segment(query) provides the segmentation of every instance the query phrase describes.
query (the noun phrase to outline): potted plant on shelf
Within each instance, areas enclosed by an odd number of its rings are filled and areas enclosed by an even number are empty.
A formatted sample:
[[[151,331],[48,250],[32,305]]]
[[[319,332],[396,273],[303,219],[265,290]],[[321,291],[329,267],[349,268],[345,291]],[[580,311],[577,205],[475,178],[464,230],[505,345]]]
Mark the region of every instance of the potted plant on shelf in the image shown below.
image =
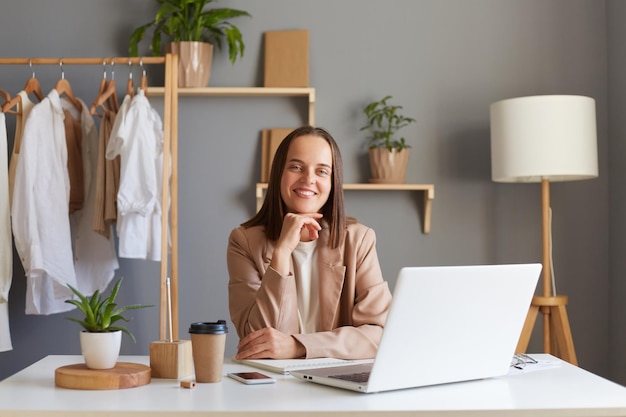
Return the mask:
[[[170,41],[165,46],[166,51],[178,54],[179,58],[179,87],[207,87],[209,79],[214,45],[221,51],[224,40],[228,46],[229,59],[233,65],[238,57],[243,57],[245,47],[242,35],[238,27],[229,22],[230,19],[242,16],[251,16],[248,12],[236,9],[226,8],[218,8],[206,9],[207,5],[216,0],[156,0],[160,5],[155,17],[152,21],[140,26],[133,31],[129,40],[129,52],[131,56],[138,56],[138,43],[143,39],[147,29],[153,28],[152,38],[150,49],[155,56],[160,56],[163,37]]]
[[[392,96],[388,95],[381,99],[368,104],[363,110],[367,118],[367,124],[359,130],[367,130],[372,134],[367,138],[368,144],[370,165],[372,177],[369,182],[376,183],[404,183],[409,156],[410,145],[407,144],[404,137],[397,138],[398,131],[416,121],[399,113],[403,106],[389,104]]]
[[[75,288],[68,284],[68,286],[78,298],[64,301],[78,307],[85,317],[81,319],[70,317],[66,318],[79,324],[84,328],[80,335],[81,350],[87,367],[91,369],[109,369],[114,367],[120,352],[122,331],[127,334],[136,343],[134,335],[125,327],[117,323],[121,320],[128,322],[129,320],[122,315],[123,312],[153,306],[145,304],[135,304],[122,307],[118,307],[115,301],[122,282],[122,277],[115,284],[109,296],[104,299],[98,290],[89,298]]]

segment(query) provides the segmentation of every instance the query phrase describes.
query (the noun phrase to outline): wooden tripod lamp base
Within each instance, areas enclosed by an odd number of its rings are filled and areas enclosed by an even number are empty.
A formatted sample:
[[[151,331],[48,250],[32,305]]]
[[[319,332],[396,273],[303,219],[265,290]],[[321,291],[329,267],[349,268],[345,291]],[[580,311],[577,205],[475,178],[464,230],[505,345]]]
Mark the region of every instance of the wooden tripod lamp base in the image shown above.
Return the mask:
[[[542,312],[544,323],[544,352],[553,354],[572,364],[577,366],[578,364],[566,308],[568,296],[534,296],[517,346],[517,352],[526,352],[539,311]]]

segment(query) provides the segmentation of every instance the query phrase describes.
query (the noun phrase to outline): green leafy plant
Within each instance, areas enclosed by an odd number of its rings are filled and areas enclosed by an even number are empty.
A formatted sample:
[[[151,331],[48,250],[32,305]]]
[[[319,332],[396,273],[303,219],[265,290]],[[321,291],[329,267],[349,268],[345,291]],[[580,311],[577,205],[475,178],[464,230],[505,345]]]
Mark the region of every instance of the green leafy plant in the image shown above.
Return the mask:
[[[229,58],[233,65],[238,56],[243,57],[245,47],[240,30],[227,20],[242,16],[251,16],[248,12],[229,8],[220,8],[206,9],[206,6],[215,0],[156,0],[160,5],[155,18],[150,22],[140,26],[133,31],[129,40],[129,52],[131,56],[138,56],[138,44],[143,39],[147,29],[154,28],[150,48],[154,56],[161,55],[162,36],[164,36],[171,42],[191,41],[206,42],[213,44],[221,51],[224,38],[229,48]]]
[[[400,129],[407,126],[415,121],[415,119],[404,116],[398,112],[404,107],[397,105],[393,105],[388,102],[393,98],[388,95],[380,100],[371,102],[365,107],[363,111],[367,117],[367,124],[359,130],[368,130],[372,133],[368,138],[368,148],[387,148],[390,152],[393,149],[400,150],[411,147],[406,142],[404,136],[396,140],[395,136]]]
[[[116,323],[121,320],[128,322],[129,320],[120,314],[126,311],[149,307],[153,305],[143,304],[138,304],[120,307],[115,303],[115,299],[119,291],[123,278],[120,278],[115,284],[109,296],[104,299],[98,290],[89,298],[70,285],[67,285],[78,298],[78,300],[74,299],[65,300],[66,303],[73,304],[81,310],[84,315],[83,320],[70,317],[66,318],[79,324],[88,332],[110,332],[119,330],[127,334],[135,343],[136,340],[133,334],[126,328]]]

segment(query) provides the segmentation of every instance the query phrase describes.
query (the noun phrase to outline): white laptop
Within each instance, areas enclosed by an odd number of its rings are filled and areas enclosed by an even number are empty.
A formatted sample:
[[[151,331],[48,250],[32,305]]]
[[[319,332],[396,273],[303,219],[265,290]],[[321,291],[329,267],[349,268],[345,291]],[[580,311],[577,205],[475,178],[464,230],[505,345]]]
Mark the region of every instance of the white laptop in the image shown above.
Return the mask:
[[[378,350],[373,363],[294,371],[290,374],[306,381],[368,393],[488,378],[507,374],[532,300],[541,270],[541,264],[513,264],[509,265],[490,265],[435,267],[406,267],[401,269],[394,289],[392,302]],[[348,375],[369,375],[368,379],[360,381],[350,381]]]

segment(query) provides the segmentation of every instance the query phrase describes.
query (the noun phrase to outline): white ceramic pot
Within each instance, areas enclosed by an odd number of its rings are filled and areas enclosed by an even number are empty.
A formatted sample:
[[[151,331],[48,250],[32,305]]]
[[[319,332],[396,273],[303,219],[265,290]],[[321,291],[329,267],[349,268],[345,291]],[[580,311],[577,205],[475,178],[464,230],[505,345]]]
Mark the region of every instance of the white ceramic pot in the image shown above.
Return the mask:
[[[85,361],[86,366],[91,369],[109,369],[115,367],[120,352],[122,332],[118,330],[113,332],[93,333],[85,331],[81,331],[80,338],[81,351]]]

